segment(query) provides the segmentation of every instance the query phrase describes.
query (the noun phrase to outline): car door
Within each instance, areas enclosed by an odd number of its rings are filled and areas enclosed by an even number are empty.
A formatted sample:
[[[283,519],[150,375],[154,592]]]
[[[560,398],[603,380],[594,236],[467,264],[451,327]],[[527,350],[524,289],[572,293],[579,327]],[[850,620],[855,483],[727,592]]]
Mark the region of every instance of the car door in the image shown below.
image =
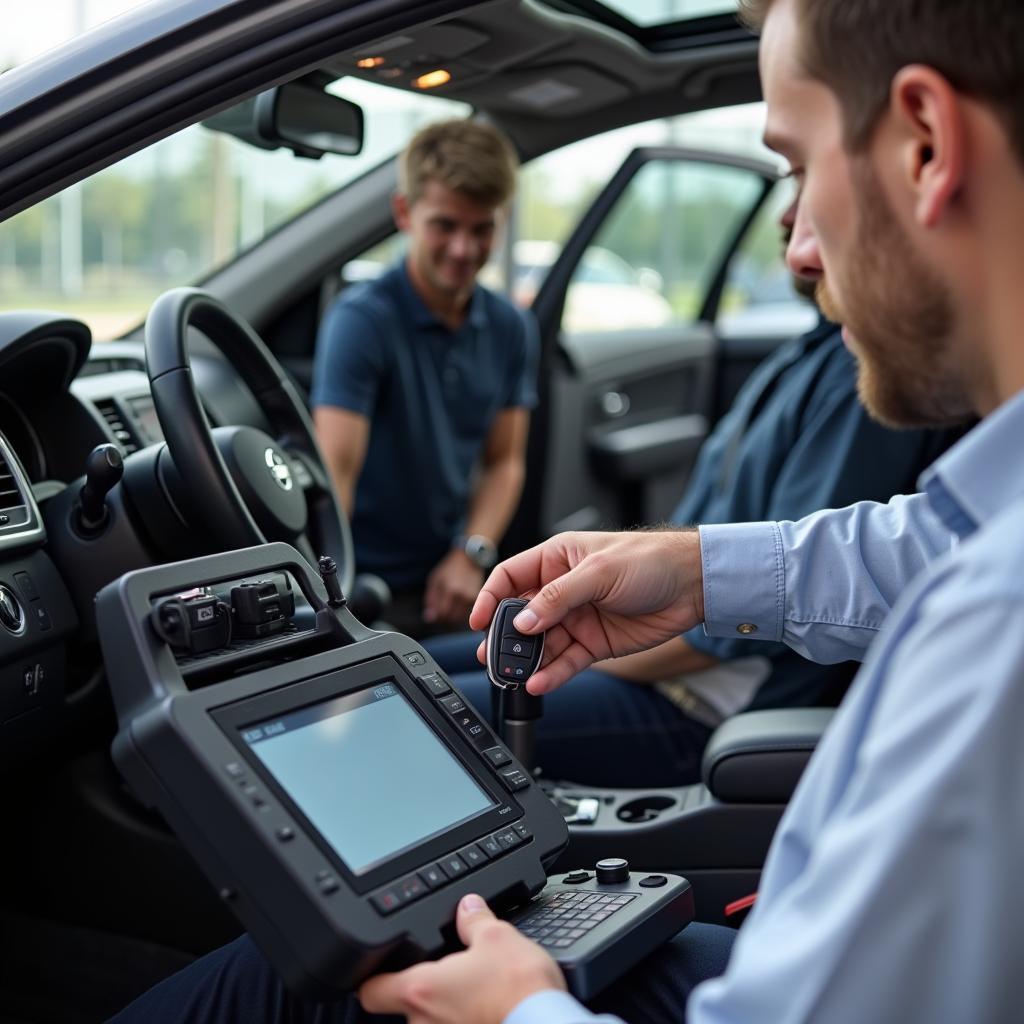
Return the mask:
[[[718,388],[721,348],[713,320],[734,296],[729,277],[733,258],[776,184],[776,170],[765,162],[676,147],[634,149],[581,219],[535,295],[533,306],[541,331],[540,405],[534,417],[530,454],[530,480],[513,541],[546,536],[562,530],[622,527],[667,519],[682,494],[699,449],[721,406]],[[519,240],[515,252],[529,270],[531,251]],[[779,261],[777,246],[768,258]]]

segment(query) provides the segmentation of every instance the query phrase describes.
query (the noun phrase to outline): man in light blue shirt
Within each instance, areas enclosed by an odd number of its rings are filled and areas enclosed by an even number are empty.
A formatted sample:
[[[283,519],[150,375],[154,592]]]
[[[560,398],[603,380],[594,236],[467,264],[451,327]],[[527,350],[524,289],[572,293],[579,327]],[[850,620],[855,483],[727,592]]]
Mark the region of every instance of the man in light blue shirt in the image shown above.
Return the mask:
[[[861,671],[799,785],[771,846],[757,903],[724,964],[694,957],[694,939],[722,942],[726,930],[694,925],[602,997],[599,1005],[632,1020],[708,1024],[899,1021],[999,1024],[1020,1019],[1019,962],[1024,945],[1024,800],[1024,345],[1020,333],[1024,317],[1024,75],[1024,10],[1017,0],[750,0],[744,5],[763,28],[761,69],[768,114],[767,141],[789,159],[801,187],[799,214],[787,257],[792,270],[829,283],[819,297],[858,356],[861,394],[872,413],[891,424],[938,425],[978,412],[983,421],[925,474],[922,495],[816,514],[799,522],[706,527],[696,531],[563,535],[510,559],[493,571],[473,610],[470,626],[484,628],[504,596],[535,593],[516,625],[525,632],[547,631],[544,666],[530,681],[531,692],[548,692],[596,660],[651,647],[702,622],[710,635],[781,639],[818,661],[866,656]],[[359,992],[363,1007],[423,1022],[578,1024],[596,1017],[566,994],[559,971],[546,953],[468,894],[459,905],[457,925],[467,951],[368,981]],[[352,1004],[331,1016],[284,1001],[250,946],[240,943],[168,983],[165,1004],[187,983],[193,1020],[342,1020],[356,1012]],[[126,1012],[123,1021],[185,1019],[153,998]]]
[[[1024,758],[1020,736],[1024,713],[1024,307],[1024,252],[1024,99],[1018,65],[1024,46],[1024,10],[1006,0],[955,0],[933,5],[897,0],[771,0],[756,5],[765,21],[760,62],[768,113],[767,141],[789,159],[801,187],[800,211],[787,257],[793,271],[828,281],[824,302],[859,359],[861,395],[874,414],[893,424],[939,424],[978,411],[984,420],[925,476],[922,495],[819,514],[796,523],[708,527],[696,533],[573,535],[554,539],[497,567],[475,606],[470,625],[481,629],[502,597],[540,591],[516,622],[525,632],[547,629],[548,664],[530,682],[532,692],[549,692],[595,660],[651,646],[703,620],[709,634],[782,639],[813,658],[829,661],[868,654],[862,670],[804,777],[774,839],[756,905],[735,946],[726,973],[694,990],[684,1014],[692,1022],[900,1021],[999,1022],[1020,1019],[1019,958],[1024,946],[1024,890],[1018,873],[1024,846]],[[498,990],[489,1009],[508,1024],[566,1024],[593,1018],[561,990],[524,941],[508,937],[503,953],[522,962],[515,993]],[[443,961],[426,971],[375,978],[363,988],[363,1005],[428,1020],[459,1019],[454,970]],[[459,970],[462,986],[501,969],[489,911],[469,908],[459,918],[469,949]],[[632,976],[633,1006],[644,1018],[683,1019],[684,985],[676,985],[677,1005],[657,1004],[654,970]],[[477,1001],[466,995],[462,1019],[487,1020]]]

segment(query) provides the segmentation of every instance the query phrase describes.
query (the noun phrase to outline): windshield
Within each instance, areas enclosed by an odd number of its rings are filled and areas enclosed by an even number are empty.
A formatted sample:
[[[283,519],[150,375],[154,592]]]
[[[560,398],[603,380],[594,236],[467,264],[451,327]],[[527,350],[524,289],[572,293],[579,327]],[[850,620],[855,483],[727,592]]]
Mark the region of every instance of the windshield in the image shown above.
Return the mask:
[[[154,298],[170,287],[195,283],[325,196],[397,153],[421,124],[469,113],[469,106],[433,96],[409,93],[354,79],[340,79],[327,90],[361,104],[365,117],[364,147],[358,156],[325,156],[319,160],[304,159],[285,150],[265,151],[196,124],[86,179],[0,225],[0,309],[33,307],[72,312],[88,322],[97,341],[118,337],[141,322]]]

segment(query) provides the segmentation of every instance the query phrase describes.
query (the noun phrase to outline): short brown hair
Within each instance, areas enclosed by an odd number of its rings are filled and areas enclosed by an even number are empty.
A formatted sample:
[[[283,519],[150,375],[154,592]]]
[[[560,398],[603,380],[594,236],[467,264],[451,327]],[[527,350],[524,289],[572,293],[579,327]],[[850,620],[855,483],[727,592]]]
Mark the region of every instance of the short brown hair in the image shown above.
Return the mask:
[[[427,182],[435,181],[453,190],[464,194],[484,205],[496,207],[504,205],[511,197],[514,191],[518,159],[510,141],[494,127],[481,122],[468,120],[451,120],[430,125],[418,132],[401,155],[399,162],[399,188],[411,204],[419,198]]]
[[[893,78],[902,67],[915,63],[925,64],[942,74],[955,88],[990,105],[1001,118],[1020,162],[1024,163],[1024,7],[1019,0],[794,0],[801,33],[800,61],[805,71],[835,92],[843,112],[845,143],[852,152],[867,145],[887,104]],[[739,0],[740,18],[750,27],[759,31],[776,0]]]

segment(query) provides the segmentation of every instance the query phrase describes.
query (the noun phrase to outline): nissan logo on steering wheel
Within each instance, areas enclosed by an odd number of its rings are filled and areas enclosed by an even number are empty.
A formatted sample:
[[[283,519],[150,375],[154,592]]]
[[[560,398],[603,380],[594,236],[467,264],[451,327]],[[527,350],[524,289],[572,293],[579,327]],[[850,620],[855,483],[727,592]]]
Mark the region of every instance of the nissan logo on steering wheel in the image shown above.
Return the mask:
[[[283,491],[290,491],[293,486],[293,478],[290,468],[282,455],[270,446],[265,449],[265,462],[274,480]]]

